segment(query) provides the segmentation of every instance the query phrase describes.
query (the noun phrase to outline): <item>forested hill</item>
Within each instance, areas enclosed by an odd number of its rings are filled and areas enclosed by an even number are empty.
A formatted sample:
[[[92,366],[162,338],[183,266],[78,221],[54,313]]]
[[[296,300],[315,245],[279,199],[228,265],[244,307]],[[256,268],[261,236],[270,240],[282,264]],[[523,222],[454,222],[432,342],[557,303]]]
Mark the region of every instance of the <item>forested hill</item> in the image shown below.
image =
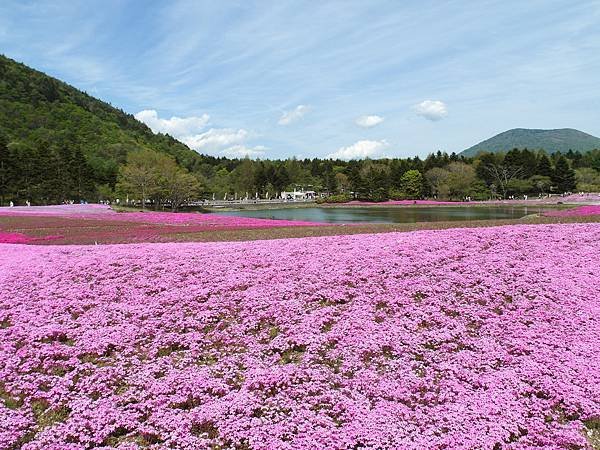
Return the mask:
[[[479,143],[459,153],[466,157],[475,155],[480,152],[489,152],[493,153],[504,152],[510,149],[517,148],[522,149],[526,148],[536,150],[542,149],[549,153],[561,152],[565,153],[571,150],[575,152],[584,152],[600,148],[600,138],[591,135],[578,130],[568,128],[547,130],[539,129],[526,129],[519,128],[506,131]]]
[[[19,163],[43,170],[43,165],[50,162],[43,160],[55,154],[58,159],[63,155],[81,151],[89,167],[88,174],[89,182],[97,186],[104,184],[114,186],[120,164],[124,163],[128,153],[141,149],[150,149],[174,156],[180,165],[193,171],[204,162],[216,163],[215,158],[200,155],[168,135],[155,134],[145,125],[132,116],[61,81],[0,55],[0,132],[19,156]],[[68,161],[60,161],[65,166]]]

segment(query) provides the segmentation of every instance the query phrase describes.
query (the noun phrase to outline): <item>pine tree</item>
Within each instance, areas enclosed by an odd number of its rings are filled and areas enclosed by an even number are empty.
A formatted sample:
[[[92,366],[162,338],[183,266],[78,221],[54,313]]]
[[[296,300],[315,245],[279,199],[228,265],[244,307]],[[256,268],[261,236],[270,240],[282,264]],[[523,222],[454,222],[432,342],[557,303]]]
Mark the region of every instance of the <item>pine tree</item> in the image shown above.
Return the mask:
[[[56,178],[58,198],[57,200],[61,202],[67,200],[73,200],[74,182],[74,178],[75,172],[72,166],[73,158],[73,153],[69,147],[65,145],[59,147],[57,152],[58,158],[56,166]]]
[[[553,171],[551,162],[549,158],[544,151],[540,156],[537,165],[536,171],[536,175],[539,175],[549,177],[553,177]]]
[[[522,173],[522,178],[529,178],[536,174],[537,162],[537,158],[535,153],[525,148],[521,153],[521,163],[523,172]]]
[[[363,180],[361,174],[359,164],[355,161],[351,161],[349,165],[348,177],[349,179],[350,189],[353,193],[355,198],[360,196],[364,190]]]
[[[273,184],[277,192],[284,191],[291,182],[290,177],[284,165],[279,165],[275,171],[275,175],[274,177]]]
[[[70,172],[70,191],[72,199],[78,202],[87,199],[94,192],[93,172],[80,147],[76,146],[73,151],[70,159],[67,164]]]
[[[505,157],[503,162],[504,166],[511,167],[522,171],[522,163],[521,152],[518,148],[514,148],[506,153]]]
[[[491,172],[491,167],[499,165],[500,161],[501,155],[496,154],[492,153],[484,153],[479,156],[479,164],[476,165],[476,175],[488,185],[488,186],[494,183],[494,178]]]
[[[392,160],[390,167],[390,184],[392,188],[399,190],[401,189],[402,181],[402,177],[406,171],[410,170],[409,160],[399,159],[401,160]]]
[[[553,175],[552,180],[559,192],[563,193],[566,192],[572,192],[576,187],[575,172],[570,166],[568,160],[564,156],[560,156],[557,160],[555,168]]]
[[[0,133],[0,206],[4,206],[9,201],[8,198],[10,186],[11,166],[11,158],[10,151],[8,147],[8,139],[4,135]]]

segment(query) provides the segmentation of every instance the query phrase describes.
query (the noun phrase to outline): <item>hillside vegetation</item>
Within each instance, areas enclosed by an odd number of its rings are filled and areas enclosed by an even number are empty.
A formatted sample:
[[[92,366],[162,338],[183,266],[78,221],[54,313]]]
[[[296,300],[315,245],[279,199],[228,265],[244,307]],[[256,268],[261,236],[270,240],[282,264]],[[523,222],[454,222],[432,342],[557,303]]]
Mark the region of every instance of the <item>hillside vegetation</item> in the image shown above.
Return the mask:
[[[145,125],[132,116],[61,81],[0,55],[0,133],[3,141],[8,142],[16,156],[14,162],[19,164],[12,170],[30,173],[37,185],[44,184],[42,178],[52,176],[52,169],[70,171],[75,167],[85,172],[86,191],[95,189],[101,185],[115,187],[119,166],[125,162],[128,154],[140,150],[151,150],[170,155],[183,167],[193,170],[205,160],[211,158],[202,156],[168,135],[155,134]],[[26,189],[30,197],[35,197],[35,186]]]

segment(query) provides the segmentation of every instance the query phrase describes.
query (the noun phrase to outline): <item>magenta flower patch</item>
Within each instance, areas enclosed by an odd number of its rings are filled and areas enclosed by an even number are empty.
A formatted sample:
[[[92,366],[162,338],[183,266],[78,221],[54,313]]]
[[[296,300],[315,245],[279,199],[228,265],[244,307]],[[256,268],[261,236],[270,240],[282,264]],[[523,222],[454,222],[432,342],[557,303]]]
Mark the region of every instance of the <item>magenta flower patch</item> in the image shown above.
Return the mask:
[[[597,223],[499,227],[247,242],[81,246],[0,245],[0,448],[28,449],[151,448],[196,449],[462,449],[591,448],[587,439],[600,424],[600,275],[600,227]]]
[[[546,216],[559,217],[575,217],[595,215],[600,215],[600,205],[584,205],[586,206],[581,206],[570,209],[554,211],[550,211],[545,213]]]

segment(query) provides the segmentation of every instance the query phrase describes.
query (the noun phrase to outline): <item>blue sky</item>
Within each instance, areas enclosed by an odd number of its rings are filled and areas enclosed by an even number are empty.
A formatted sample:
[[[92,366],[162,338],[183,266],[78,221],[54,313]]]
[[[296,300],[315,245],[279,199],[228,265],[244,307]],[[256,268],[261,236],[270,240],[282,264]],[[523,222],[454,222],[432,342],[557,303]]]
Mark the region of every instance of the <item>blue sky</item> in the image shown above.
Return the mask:
[[[217,155],[248,155],[261,158],[304,157],[423,156],[435,150],[459,151],[508,128],[576,128],[600,137],[600,1],[319,1],[81,1],[38,2],[3,0],[0,4],[0,52],[65,81],[139,117],[157,131],[166,131],[201,152]]]

